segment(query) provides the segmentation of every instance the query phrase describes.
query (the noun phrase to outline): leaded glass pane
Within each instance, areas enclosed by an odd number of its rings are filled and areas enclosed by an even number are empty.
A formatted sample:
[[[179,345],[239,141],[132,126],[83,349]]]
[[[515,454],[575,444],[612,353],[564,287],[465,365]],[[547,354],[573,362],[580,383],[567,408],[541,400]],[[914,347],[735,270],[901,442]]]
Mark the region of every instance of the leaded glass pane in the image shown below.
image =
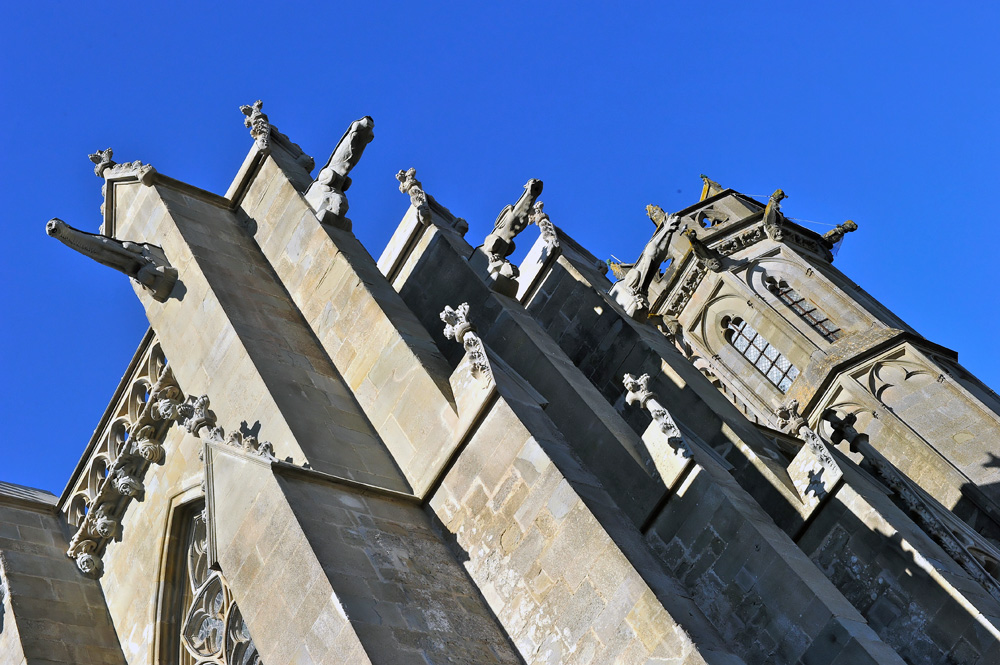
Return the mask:
[[[760,351],[752,347],[744,354],[751,363],[756,363],[760,355]]]
[[[755,365],[761,372],[766,374],[766,373],[773,363],[764,355],[761,355],[757,361],[756,361]]]
[[[739,336],[735,338],[733,344],[741,353],[745,351],[749,345],[749,340],[743,336]]]
[[[777,386],[781,392],[786,393],[792,384],[792,380],[786,377],[779,382]]]
[[[753,340],[753,344],[757,349],[762,350],[768,345],[767,341],[761,336],[758,334]]]
[[[787,375],[792,381],[799,375],[799,371],[795,366],[790,366],[789,371],[788,369]]]
[[[779,353],[773,346],[769,345],[765,348],[764,353],[769,360],[774,360],[779,357]]]
[[[769,380],[776,385],[780,385],[780,383],[784,377],[782,371],[776,367],[772,367],[767,373],[766,375]]]

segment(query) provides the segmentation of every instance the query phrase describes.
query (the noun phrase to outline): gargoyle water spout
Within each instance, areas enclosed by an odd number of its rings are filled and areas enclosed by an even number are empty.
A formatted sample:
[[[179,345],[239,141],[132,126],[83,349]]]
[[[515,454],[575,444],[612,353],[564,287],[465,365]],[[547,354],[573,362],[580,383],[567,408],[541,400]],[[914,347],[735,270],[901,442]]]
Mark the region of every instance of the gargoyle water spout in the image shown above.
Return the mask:
[[[351,230],[351,221],[345,217],[349,204],[344,193],[352,185],[348,174],[356,165],[360,159],[366,146],[374,139],[374,121],[369,115],[353,122],[337,144],[328,161],[305,194],[306,199],[316,212],[320,222]]]
[[[154,299],[160,302],[166,301],[177,281],[177,270],[170,266],[162,250],[154,245],[124,241],[97,234],[88,233],[72,227],[60,219],[54,217],[46,225],[46,233],[71,248],[100,263],[127,275],[149,291]]]

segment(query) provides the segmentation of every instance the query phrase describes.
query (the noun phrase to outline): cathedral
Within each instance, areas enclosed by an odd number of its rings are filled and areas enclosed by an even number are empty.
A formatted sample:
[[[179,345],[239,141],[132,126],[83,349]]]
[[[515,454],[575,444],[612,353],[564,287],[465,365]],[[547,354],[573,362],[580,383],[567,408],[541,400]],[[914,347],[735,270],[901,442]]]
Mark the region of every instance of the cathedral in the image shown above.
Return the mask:
[[[55,241],[129,277],[150,324],[81,457],[61,496],[0,482],[0,662],[4,665],[619,664],[988,665],[1000,660],[1000,397],[960,365],[956,353],[922,337],[832,264],[839,241],[859,227],[850,220],[821,236],[782,215],[782,190],[761,201],[704,177],[700,199],[675,213],[648,206],[652,237],[632,263],[600,260],[548,217],[541,179],[513,192],[487,237],[470,237],[468,224],[433,197],[412,168],[398,172],[400,223],[377,259],[356,239],[348,213],[350,174],[375,134],[370,116],[352,122],[322,167],[271,123],[259,102],[241,108],[252,145],[227,192],[211,194],[138,162],[116,162],[110,149],[90,155],[104,191],[103,226],[93,234],[54,217],[45,228]],[[516,243],[530,248],[518,265],[512,261]]]

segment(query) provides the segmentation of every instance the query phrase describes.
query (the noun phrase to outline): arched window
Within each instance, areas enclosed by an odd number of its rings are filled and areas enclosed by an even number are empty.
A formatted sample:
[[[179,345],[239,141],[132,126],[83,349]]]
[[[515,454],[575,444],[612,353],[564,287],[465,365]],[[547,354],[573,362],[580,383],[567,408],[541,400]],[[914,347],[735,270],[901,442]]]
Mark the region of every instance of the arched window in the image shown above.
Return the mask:
[[[793,289],[783,280],[778,280],[773,277],[767,277],[765,281],[767,288],[804,320],[822,336],[828,341],[834,341],[841,336],[842,332],[823,312]]]
[[[782,354],[752,327],[741,318],[726,316],[722,322],[725,338],[760,372],[783,393],[787,392],[795,379],[799,374],[799,370]]]
[[[163,662],[172,662],[181,665],[261,665],[261,660],[241,614],[222,575],[208,567],[204,502],[200,501],[181,509],[181,520],[175,532],[174,549],[170,556],[170,567],[173,571],[169,604],[173,606],[173,616],[165,628],[173,634],[166,636]]]

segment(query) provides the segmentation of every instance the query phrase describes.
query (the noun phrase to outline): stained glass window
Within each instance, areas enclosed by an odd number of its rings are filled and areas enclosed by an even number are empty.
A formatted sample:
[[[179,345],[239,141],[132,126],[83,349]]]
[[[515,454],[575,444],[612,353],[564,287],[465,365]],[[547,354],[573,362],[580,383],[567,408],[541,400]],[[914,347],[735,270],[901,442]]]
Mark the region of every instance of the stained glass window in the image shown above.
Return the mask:
[[[768,288],[785,304],[801,317],[827,340],[833,342],[842,335],[841,331],[823,312],[793,289],[783,280],[779,281],[771,277],[766,280]]]
[[[759,371],[774,385],[783,393],[787,392],[795,379],[799,374],[799,370],[761,335],[752,327],[739,317],[727,317],[722,321],[726,339]]]

